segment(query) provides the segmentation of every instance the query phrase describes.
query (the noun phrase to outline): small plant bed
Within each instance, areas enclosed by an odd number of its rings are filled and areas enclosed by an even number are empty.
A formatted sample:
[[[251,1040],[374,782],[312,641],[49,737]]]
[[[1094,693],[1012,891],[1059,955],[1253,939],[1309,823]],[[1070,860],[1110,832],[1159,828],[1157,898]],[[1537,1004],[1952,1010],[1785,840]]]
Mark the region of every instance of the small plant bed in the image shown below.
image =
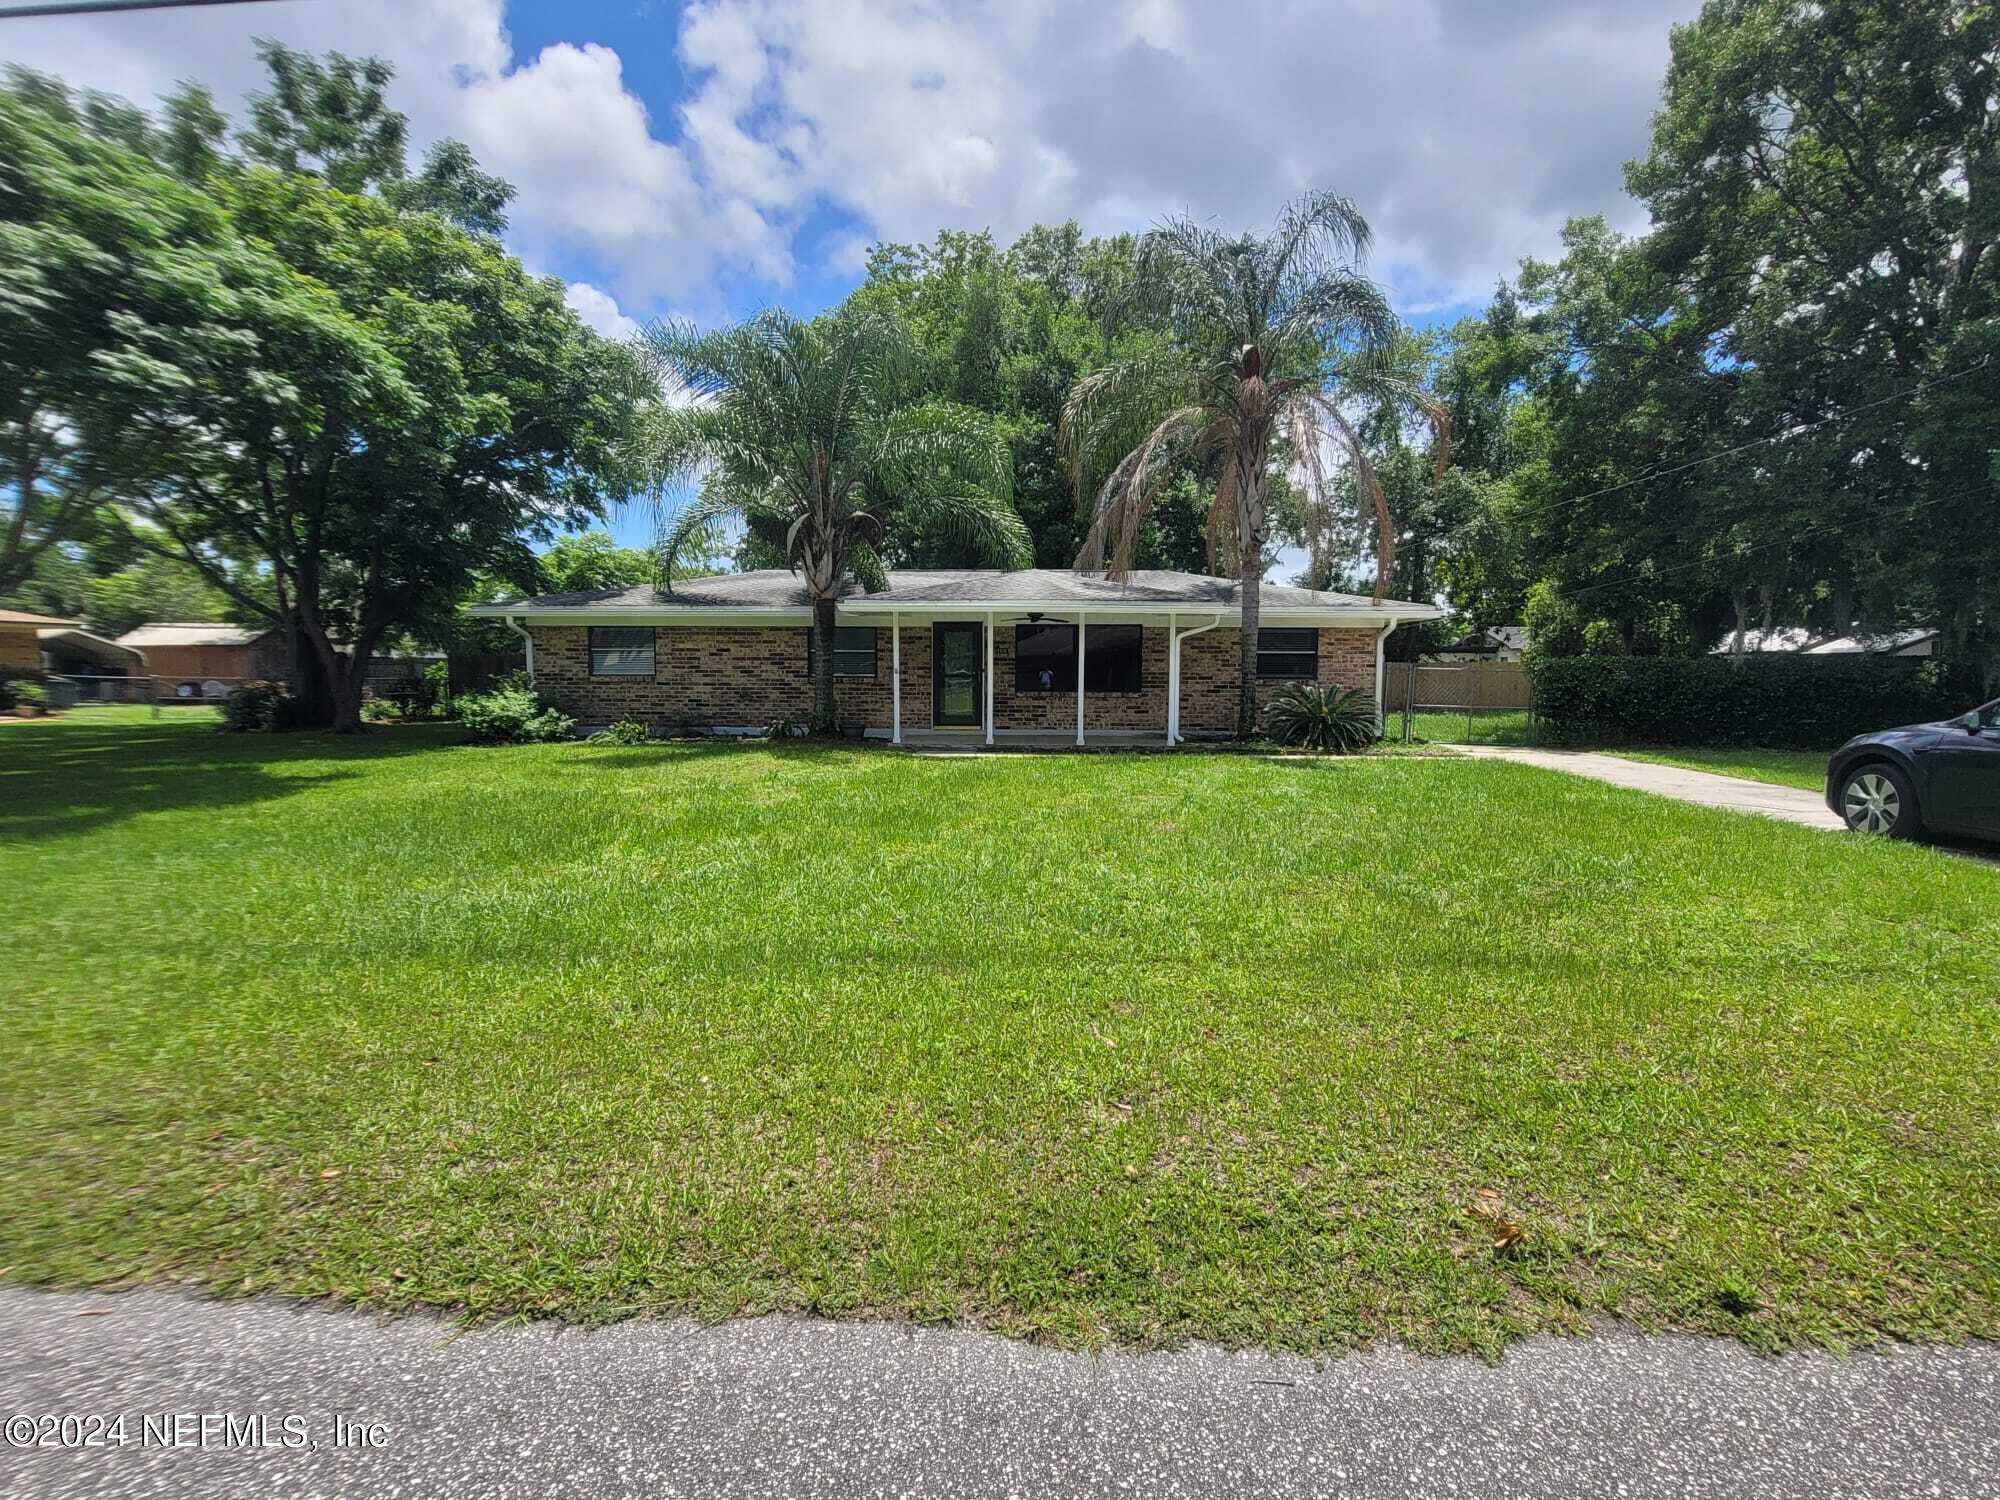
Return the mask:
[[[109,1288],[153,1281],[488,1317],[803,1312],[975,1323],[1072,1347],[1207,1340],[1327,1352],[1394,1335],[1428,1351],[1497,1350],[1511,1338],[1614,1318],[1738,1337],[1761,1349],[2000,1335],[2000,1011],[2000,870],[1890,841],[1841,839],[1506,763],[1407,755],[1004,756],[951,762],[818,742],[468,745],[452,724],[363,736],[244,734],[143,711],[0,738],[0,941],[9,953],[8,1064],[0,1080],[0,1263],[9,1281]],[[82,916],[115,915],[115,941],[80,941]]]

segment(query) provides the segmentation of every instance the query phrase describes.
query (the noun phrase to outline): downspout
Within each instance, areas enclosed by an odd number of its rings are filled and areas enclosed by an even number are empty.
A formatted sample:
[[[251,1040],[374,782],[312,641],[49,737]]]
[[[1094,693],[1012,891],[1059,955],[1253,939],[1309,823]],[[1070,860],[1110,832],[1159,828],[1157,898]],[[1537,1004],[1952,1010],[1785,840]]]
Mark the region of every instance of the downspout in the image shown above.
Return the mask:
[[[1181,743],[1184,738],[1180,732],[1181,644],[1187,639],[1220,627],[1222,614],[1216,613],[1208,624],[1180,632],[1173,632],[1170,625],[1170,680],[1169,725],[1170,743]]]
[[[1400,622],[1391,620],[1384,625],[1377,638],[1375,682],[1375,699],[1377,707],[1377,725],[1378,735],[1386,735],[1386,715],[1384,707],[1384,696],[1386,672],[1385,661],[1386,638],[1398,627]]]
[[[526,677],[529,690],[533,691],[535,687],[534,643],[531,634],[527,631],[511,615],[502,617],[506,626],[523,640],[525,647]]]

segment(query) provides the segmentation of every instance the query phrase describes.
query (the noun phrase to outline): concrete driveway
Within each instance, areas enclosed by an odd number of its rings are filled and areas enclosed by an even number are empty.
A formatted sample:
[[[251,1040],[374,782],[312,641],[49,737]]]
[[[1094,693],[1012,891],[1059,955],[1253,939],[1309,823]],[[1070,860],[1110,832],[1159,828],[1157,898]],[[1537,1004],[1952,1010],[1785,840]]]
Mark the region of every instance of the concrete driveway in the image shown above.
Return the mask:
[[[1480,758],[1506,760],[1582,776],[1628,788],[1695,803],[1769,817],[1832,831],[1844,830],[1843,821],[1826,806],[1819,793],[1723,775],[1627,759],[1604,753],[1480,745],[1453,746],[1456,752]]]
[[[1478,1496],[1970,1497],[2000,1493],[2000,1347],[1900,1349],[1887,1356],[1759,1358],[1736,1344],[1612,1331],[1583,1341],[1531,1340],[1496,1365],[1383,1350],[1327,1363],[1208,1349],[1095,1358],[1040,1349],[977,1332],[772,1317],[724,1324],[632,1323],[588,1333],[541,1324],[462,1333],[428,1317],[397,1321],[256,1300],[221,1303],[165,1292],[91,1296],[0,1289],[0,1414],[128,1415],[128,1447],[0,1449],[0,1493],[19,1499],[62,1496],[611,1497]],[[265,1447],[232,1444],[224,1418],[263,1416]],[[140,1442],[142,1412],[183,1445]],[[294,1430],[312,1447],[279,1447]]]

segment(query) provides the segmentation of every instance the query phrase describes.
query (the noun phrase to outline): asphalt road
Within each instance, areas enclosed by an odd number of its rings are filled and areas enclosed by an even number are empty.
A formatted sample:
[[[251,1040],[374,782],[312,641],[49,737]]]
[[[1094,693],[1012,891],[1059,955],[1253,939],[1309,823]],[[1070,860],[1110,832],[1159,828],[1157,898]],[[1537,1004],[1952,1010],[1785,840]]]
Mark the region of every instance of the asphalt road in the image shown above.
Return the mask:
[[[460,1333],[427,1317],[397,1320],[252,1300],[222,1303],[162,1292],[91,1296],[0,1289],[0,1412],[11,1419],[0,1461],[0,1493],[10,1497],[99,1496],[886,1496],[1552,1496],[1967,1497],[2000,1495],[2000,1347],[1903,1349],[1887,1356],[1758,1358],[1735,1344],[1614,1332],[1585,1340],[1533,1340],[1496,1365],[1385,1350],[1326,1363],[1199,1348],[1168,1354],[1087,1357],[1038,1349],[982,1333],[770,1317],[702,1329],[686,1323],[632,1323],[592,1332],[541,1325]],[[18,1449],[18,1414],[109,1418],[127,1414],[125,1447]],[[266,1418],[265,1447],[231,1446],[221,1416]],[[179,1447],[159,1440],[179,1413]],[[315,1446],[284,1449],[290,1432]]]

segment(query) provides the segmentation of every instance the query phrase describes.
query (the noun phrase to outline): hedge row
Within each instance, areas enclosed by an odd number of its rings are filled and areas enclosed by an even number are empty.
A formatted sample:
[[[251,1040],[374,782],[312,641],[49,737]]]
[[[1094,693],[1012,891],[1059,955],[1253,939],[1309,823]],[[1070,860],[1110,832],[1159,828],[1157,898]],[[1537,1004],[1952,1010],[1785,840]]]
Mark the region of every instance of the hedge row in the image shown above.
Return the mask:
[[[1693,746],[1755,746],[1829,749],[1857,733],[1953,716],[1974,704],[1937,661],[1859,656],[1755,655],[1737,659],[1722,655],[1692,658],[1599,656],[1530,659],[1526,666],[1535,694],[1535,712],[1551,738],[1569,742],[1667,744]]]

